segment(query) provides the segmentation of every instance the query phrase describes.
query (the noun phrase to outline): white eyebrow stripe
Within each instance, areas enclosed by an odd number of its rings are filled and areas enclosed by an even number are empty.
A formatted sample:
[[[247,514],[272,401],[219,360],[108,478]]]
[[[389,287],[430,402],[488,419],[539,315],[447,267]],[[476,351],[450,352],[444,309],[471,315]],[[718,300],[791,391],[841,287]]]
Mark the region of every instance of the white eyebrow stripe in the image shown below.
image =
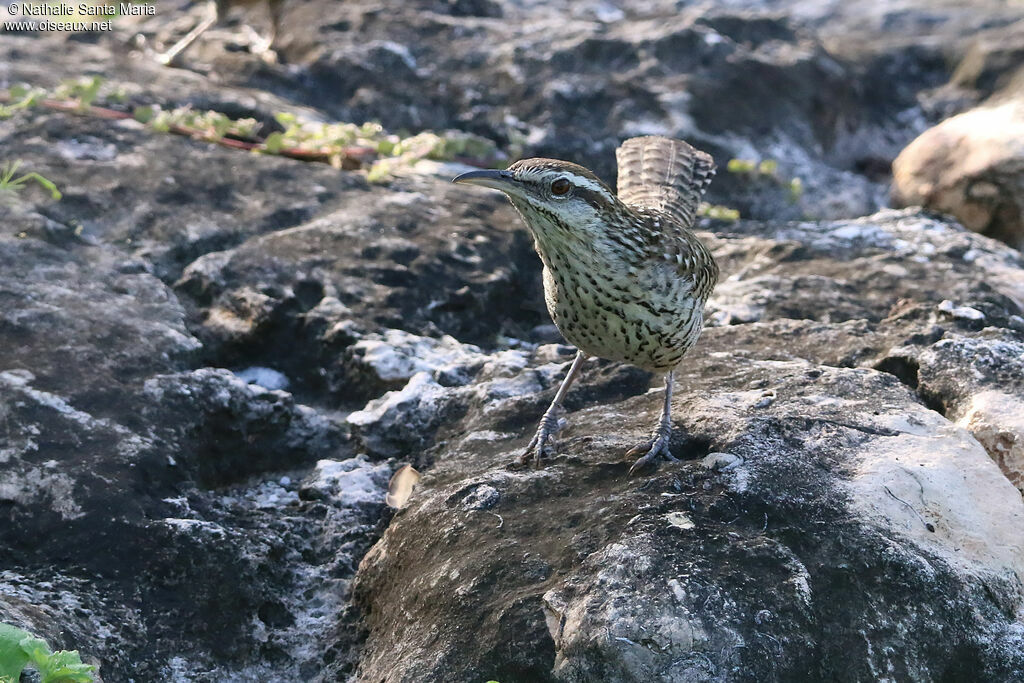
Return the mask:
[[[567,170],[557,170],[548,168],[546,169],[535,169],[527,172],[525,175],[535,177],[538,181],[551,182],[559,178],[566,178],[575,186],[581,189],[593,192],[602,196],[609,204],[614,204],[618,198],[600,183],[591,179],[577,174]]]
[[[604,186],[588,178],[570,173],[563,173],[558,176],[568,178],[574,185],[582,189],[596,193],[602,196],[609,204],[614,204],[616,199]]]

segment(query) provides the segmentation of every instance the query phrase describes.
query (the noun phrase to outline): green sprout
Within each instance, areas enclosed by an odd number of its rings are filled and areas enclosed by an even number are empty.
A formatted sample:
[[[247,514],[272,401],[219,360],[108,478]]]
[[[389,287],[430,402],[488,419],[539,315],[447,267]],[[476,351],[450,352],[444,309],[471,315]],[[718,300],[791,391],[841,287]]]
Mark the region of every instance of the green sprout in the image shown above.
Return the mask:
[[[155,132],[182,135],[232,148],[308,161],[325,162],[339,169],[365,171],[370,182],[383,182],[400,169],[409,167],[423,159],[444,161],[459,160],[478,165],[496,165],[506,158],[492,141],[462,131],[424,132],[413,134],[392,134],[378,123],[322,122],[303,120],[291,113],[278,113],[275,118],[281,129],[264,135],[259,122],[251,118],[235,119],[219,111],[194,109],[188,106],[165,110],[155,103],[139,105],[129,111],[123,106],[128,98],[123,86],[105,84],[102,78],[94,76],[66,81],[51,91],[17,85],[0,94],[0,118],[9,117],[17,110],[39,107],[114,120],[133,119]],[[55,187],[44,178],[31,173],[31,177],[53,191]],[[13,186],[25,181],[11,176],[6,179]]]
[[[353,160],[353,155],[362,155],[374,160],[366,171],[369,182],[380,182],[387,179],[399,168],[411,166],[421,159],[450,160],[462,157],[477,159],[490,159],[499,156],[495,144],[481,137],[451,130],[443,134],[424,132],[409,136],[390,134],[378,123],[328,123],[303,121],[291,113],[278,113],[275,118],[284,130],[271,133],[255,151],[267,154],[281,154],[287,151],[292,154],[321,155],[337,168],[357,168],[361,165]]]
[[[77,101],[79,109],[87,111],[98,98],[104,82],[100,76],[93,76],[63,82],[54,92],[54,99]]]
[[[256,120],[251,118],[233,119],[221,112],[210,110],[195,110],[188,106],[176,108],[172,110],[163,110],[156,106],[140,106],[133,109],[133,119],[148,125],[157,132],[169,132],[173,130],[186,130],[194,137],[210,141],[218,141],[228,137],[243,139],[254,138],[260,125]]]
[[[31,172],[15,177],[18,170],[21,165],[21,159],[11,162],[5,162],[0,168],[0,192],[13,193],[20,192],[28,181],[34,181],[48,191],[54,200],[62,199],[62,194],[54,183],[37,172]]]
[[[733,222],[740,219],[740,212],[736,209],[720,205],[713,205],[706,203],[701,203],[698,209],[698,215],[718,220]]]
[[[728,172],[733,173],[752,173],[756,167],[756,162],[748,160],[734,158],[729,160],[727,167]]]
[[[803,189],[802,179],[796,177],[786,180],[778,174],[779,166],[777,161],[770,159],[766,159],[759,162],[743,159],[733,158],[727,164],[727,172],[756,179],[764,178],[786,188],[790,202],[797,202],[802,195]]]
[[[778,162],[774,160],[768,159],[758,162],[751,160],[733,158],[728,161],[727,166],[728,172],[738,174],[745,174],[774,177],[777,175],[778,167]]]
[[[791,199],[794,202],[799,200],[803,193],[803,185],[802,181],[799,177],[795,177],[790,180],[788,187]]]
[[[35,106],[46,94],[44,90],[19,84],[11,87],[8,92],[8,98],[9,104],[0,104],[0,119],[9,118],[18,110],[28,109]]]
[[[83,664],[78,651],[61,651],[53,652],[45,641],[22,629],[6,624],[0,623],[0,683],[18,683],[25,668],[30,666],[38,671],[42,683],[91,683],[95,680],[92,674],[97,668],[92,665]]]

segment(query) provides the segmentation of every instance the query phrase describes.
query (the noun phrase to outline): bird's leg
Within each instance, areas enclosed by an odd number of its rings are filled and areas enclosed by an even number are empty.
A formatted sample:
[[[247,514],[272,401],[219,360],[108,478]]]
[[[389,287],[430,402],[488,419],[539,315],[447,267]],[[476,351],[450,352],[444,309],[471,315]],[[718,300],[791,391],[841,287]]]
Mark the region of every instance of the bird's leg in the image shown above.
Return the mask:
[[[669,452],[669,446],[672,428],[671,417],[671,403],[674,381],[673,371],[666,373],[664,403],[661,418],[650,440],[633,448],[625,454],[627,458],[643,454],[630,468],[629,475],[661,457],[673,462],[679,461]]]
[[[549,442],[559,429],[559,420],[557,415],[566,394],[579,372],[581,366],[586,357],[582,351],[578,351],[552,402],[542,417],[536,433],[519,459],[519,464],[526,464],[532,460],[537,466],[551,448]]]

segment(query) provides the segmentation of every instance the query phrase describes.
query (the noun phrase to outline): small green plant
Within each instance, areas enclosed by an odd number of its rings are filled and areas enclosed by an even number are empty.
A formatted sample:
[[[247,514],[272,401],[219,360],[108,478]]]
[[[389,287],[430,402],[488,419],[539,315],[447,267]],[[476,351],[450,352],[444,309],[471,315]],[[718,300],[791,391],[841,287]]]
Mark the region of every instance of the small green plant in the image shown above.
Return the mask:
[[[788,189],[790,194],[791,200],[795,202],[799,200],[803,193],[803,185],[802,180],[798,177],[793,177],[788,184]]]
[[[15,177],[21,164],[21,159],[11,162],[6,162],[0,166],[0,193],[15,193],[23,189],[26,183],[34,181],[45,189],[49,191],[54,200],[62,199],[62,194],[54,183],[37,172],[31,172]]]
[[[706,217],[718,220],[729,221],[736,221],[740,219],[740,212],[736,209],[720,205],[713,205],[706,203],[701,203],[698,209],[698,216]]]
[[[139,106],[133,112],[133,117],[141,123],[147,124],[154,130],[160,132],[169,132],[173,130],[186,130],[194,137],[210,141],[218,141],[228,137],[247,139],[254,137],[260,124],[253,118],[233,119],[220,112],[209,110],[195,110],[187,106],[165,111],[155,106]]]
[[[25,667],[32,667],[38,671],[42,683],[91,683],[95,680],[92,674],[97,668],[92,665],[83,664],[78,651],[61,651],[53,652],[45,641],[24,630],[5,624],[0,624],[0,683],[18,683]]]
[[[99,97],[104,81],[99,75],[66,81],[56,88],[53,99],[76,101],[80,110],[87,110]]]
[[[782,186],[787,190],[790,201],[795,202],[799,200],[802,195],[803,187],[801,179],[797,177],[786,180],[778,174],[779,165],[777,161],[768,159],[757,162],[750,160],[733,158],[727,164],[727,171],[731,173],[757,179],[763,178]]]
[[[256,151],[268,154],[280,154],[286,151],[325,156],[332,165],[339,168],[346,167],[346,163],[358,165],[360,156],[373,160],[367,172],[369,182],[379,182],[389,177],[397,168],[410,166],[421,159],[448,160],[463,157],[477,159],[497,159],[498,153],[495,145],[488,140],[471,134],[453,131],[442,134],[424,132],[406,137],[388,133],[379,123],[322,123],[303,121],[289,113],[279,113],[275,118],[285,130],[269,134]]]
[[[778,169],[778,162],[774,160],[769,159],[756,162],[752,160],[739,159],[733,158],[727,164],[727,168],[728,172],[738,174],[747,174],[761,176],[776,177]]]
[[[728,161],[727,166],[728,173],[752,173],[756,167],[756,163],[753,161],[735,158]]]
[[[461,131],[426,132],[410,135],[391,134],[376,122],[358,124],[345,122],[329,123],[302,120],[290,113],[276,114],[276,119],[282,129],[263,136],[260,123],[252,118],[234,119],[221,112],[183,107],[165,110],[156,104],[140,105],[129,111],[123,106],[128,97],[123,87],[107,84],[99,77],[87,77],[64,82],[53,90],[44,90],[25,85],[17,85],[0,94],[0,118],[9,117],[19,110],[36,107],[115,120],[134,119],[155,132],[182,135],[232,148],[308,161],[325,162],[337,168],[349,170],[364,169],[370,182],[381,182],[401,168],[411,166],[421,159],[460,160],[476,165],[491,166],[498,164],[506,158],[490,140]],[[46,180],[36,176],[37,183]]]
[[[9,118],[17,111],[34,107],[46,94],[44,90],[20,84],[11,87],[8,92],[7,104],[0,103],[0,119]]]

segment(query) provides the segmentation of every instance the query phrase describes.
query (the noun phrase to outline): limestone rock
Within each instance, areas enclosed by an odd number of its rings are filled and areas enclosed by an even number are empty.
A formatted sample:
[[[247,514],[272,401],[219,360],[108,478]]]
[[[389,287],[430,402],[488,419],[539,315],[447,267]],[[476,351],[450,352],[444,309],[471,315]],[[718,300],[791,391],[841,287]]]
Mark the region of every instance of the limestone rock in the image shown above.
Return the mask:
[[[735,0],[726,7],[683,6],[675,0],[514,2],[510,0],[288,2],[278,64],[253,59],[234,24],[203,37],[180,70],[159,67],[143,50],[183,35],[204,10],[202,2],[162,6],[155,17],[119,17],[110,33],[6,33],[0,43],[0,81],[55,88],[61,80],[96,73],[124,91],[113,107],[159,104],[251,117],[276,131],[278,111],[317,121],[378,119],[391,129],[461,129],[487,136],[511,154],[544,154],[583,162],[611,181],[614,145],[625,136],[651,131],[680,135],[713,152],[722,168],[710,199],[762,220],[705,221],[698,227],[722,265],[723,279],[709,307],[711,324],[679,373],[673,452],[684,461],[629,480],[621,453],[648,434],[658,410],[661,384],[636,368],[594,360],[567,398],[561,455],[544,470],[511,470],[573,355],[547,320],[532,242],[506,201],[450,185],[461,164],[423,163],[379,184],[362,175],[154,132],[138,123],[36,109],[5,110],[0,125],[4,156],[55,181],[65,196],[57,203],[38,187],[0,192],[0,599],[0,620],[27,627],[99,664],[104,681],[556,680],[1015,680],[1022,669],[1019,515],[1024,269],[1019,251],[913,209],[869,215],[884,199],[892,157],[931,124],[1013,84],[1015,3],[898,0],[858,3]],[[388,476],[407,463],[424,473],[403,511],[385,509]],[[729,173],[732,158],[778,161],[776,173]]]
[[[953,215],[968,228],[1003,241],[1019,249],[1024,248],[1024,111],[1024,101],[1017,99],[980,107],[947,120],[924,133],[907,147],[894,162],[892,200],[896,206],[918,205]]]
[[[868,370],[825,369],[800,361],[755,361],[721,351],[713,363],[685,373],[689,389],[675,405],[681,439],[672,450],[686,462],[631,481],[622,454],[655,419],[657,399],[644,397],[574,413],[558,460],[542,472],[513,473],[504,467],[516,452],[507,438],[454,440],[360,567],[356,594],[367,610],[370,636],[359,674],[363,680],[461,679],[482,673],[497,680],[722,681],[779,679],[870,678],[888,670],[914,681],[963,676],[969,670],[986,679],[1012,676],[1024,660],[1020,632],[1013,615],[1023,604],[1024,545],[1017,531],[1024,515],[1021,497],[974,439],[922,405],[894,377]],[[707,469],[699,458],[710,449],[729,454],[739,465],[719,471]],[[483,486],[494,490],[495,504],[476,510],[460,503]],[[765,407],[765,389],[775,398]]]
[[[362,679],[416,680],[484,675],[500,680],[719,681],[781,679],[873,679],[885,671],[912,680],[1013,677],[1024,660],[1018,615],[1024,606],[1024,546],[1015,527],[1024,516],[1019,481],[1020,330],[1023,281],[1019,254],[990,240],[906,210],[846,222],[773,225],[742,223],[711,238],[727,278],[710,303],[710,311],[748,310],[753,297],[759,314],[710,327],[679,372],[673,453],[685,461],[631,480],[623,453],[645,435],[658,414],[658,392],[619,401],[587,400],[582,409],[570,408],[557,459],[542,471],[509,470],[544,402],[453,411],[440,440],[420,457],[433,465],[359,569],[356,597],[366,614],[369,636],[358,674]],[[449,408],[462,402],[462,388],[447,390]],[[487,506],[465,505],[488,490]],[[962,276],[983,267],[985,282]],[[742,282],[765,284],[741,290]]]

